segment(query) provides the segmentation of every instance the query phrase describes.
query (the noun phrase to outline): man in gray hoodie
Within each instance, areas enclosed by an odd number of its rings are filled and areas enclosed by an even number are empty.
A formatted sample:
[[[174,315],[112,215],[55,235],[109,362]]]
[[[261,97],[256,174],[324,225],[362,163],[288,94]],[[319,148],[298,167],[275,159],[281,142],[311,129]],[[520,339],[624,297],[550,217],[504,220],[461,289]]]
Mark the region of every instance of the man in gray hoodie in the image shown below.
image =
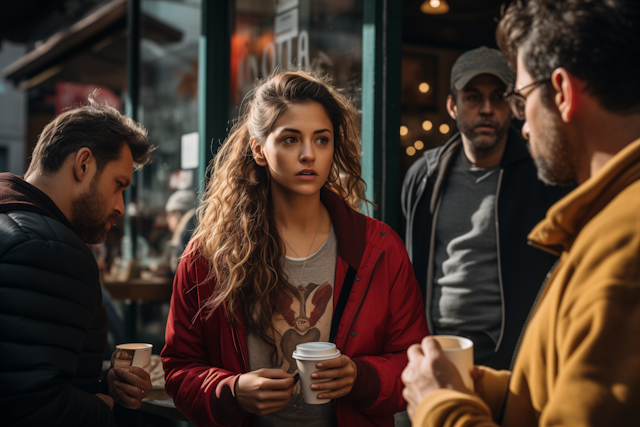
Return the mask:
[[[550,206],[567,193],[567,189],[546,186],[537,178],[535,166],[526,148],[526,143],[512,124],[512,113],[503,94],[514,85],[515,76],[502,52],[484,47],[466,52],[459,57],[451,70],[451,90],[446,107],[451,117],[456,120],[459,131],[441,147],[428,151],[412,165],[405,178],[402,194],[402,205],[407,224],[405,242],[424,296],[428,323],[432,334],[466,336],[475,343],[475,362],[499,369],[508,369],[523,325],[545,276],[557,258],[528,246],[526,236],[536,223],[542,219]]]

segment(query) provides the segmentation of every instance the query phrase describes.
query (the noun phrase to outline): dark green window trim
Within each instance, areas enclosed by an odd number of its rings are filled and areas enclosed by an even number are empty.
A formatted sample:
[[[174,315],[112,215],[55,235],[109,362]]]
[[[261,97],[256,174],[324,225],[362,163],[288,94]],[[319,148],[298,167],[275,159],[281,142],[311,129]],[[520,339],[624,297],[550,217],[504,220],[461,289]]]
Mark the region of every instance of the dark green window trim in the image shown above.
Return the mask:
[[[226,137],[230,126],[228,117],[229,101],[231,25],[232,21],[231,4],[229,0],[215,1],[203,0],[201,16],[202,20],[199,51],[198,90],[198,127],[200,146],[198,175],[200,194],[204,191],[207,181],[206,170],[209,163]]]
[[[363,177],[367,185],[367,198],[378,204],[378,209],[373,215],[399,232],[401,224],[400,191],[400,164],[399,133],[401,108],[400,102],[401,80],[401,43],[402,7],[395,2],[392,6],[388,0],[364,0],[363,38],[362,105],[362,155]]]

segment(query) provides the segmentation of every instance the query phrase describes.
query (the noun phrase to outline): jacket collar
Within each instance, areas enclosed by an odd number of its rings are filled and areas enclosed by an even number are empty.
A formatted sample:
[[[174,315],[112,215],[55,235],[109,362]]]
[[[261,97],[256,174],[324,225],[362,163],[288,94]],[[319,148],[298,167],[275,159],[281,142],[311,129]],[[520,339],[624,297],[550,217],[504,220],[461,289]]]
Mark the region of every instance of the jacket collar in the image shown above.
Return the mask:
[[[443,189],[447,177],[456,157],[462,146],[462,138],[460,132],[457,132],[441,147],[437,150],[425,153],[425,159],[427,163],[427,175],[430,176],[436,173],[434,188],[430,204],[430,212],[433,213],[438,200]],[[508,132],[507,141],[503,155],[500,164],[502,170],[524,159],[529,159],[530,156],[526,147],[526,142],[515,128],[510,127]]]
[[[357,270],[359,267],[364,253],[366,242],[366,232],[367,218],[354,210],[334,192],[326,188],[322,188],[321,193],[321,200],[330,215],[336,235],[338,243],[338,253],[342,259],[346,261],[350,266]]]
[[[441,162],[449,158],[450,155],[455,153],[462,146],[462,140],[460,132],[456,132],[453,136],[437,149],[427,151],[424,155],[427,168],[427,175],[431,175],[441,167]],[[507,143],[505,149],[500,165],[504,168],[512,164],[521,160],[531,158],[526,146],[526,142],[518,131],[514,127],[510,127],[508,131]]]
[[[26,181],[21,177],[8,173],[0,173],[0,212],[23,211],[35,212],[40,215],[46,216],[54,219],[73,231],[78,234],[77,230],[49,196],[39,189]]]
[[[551,207],[548,211],[546,216],[531,232],[528,237],[532,244],[550,252],[559,254],[570,249],[582,228],[622,191],[628,186],[640,178],[640,138],[626,147],[613,157],[601,170]]]
[[[432,165],[428,165],[429,169],[428,175],[432,175],[433,171],[437,171],[430,203],[430,211],[432,215],[435,212],[435,208],[438,200],[444,188],[444,184],[449,174],[451,168],[457,155],[460,151],[462,146],[462,139],[459,132],[443,145],[442,150],[438,150],[437,155],[437,164],[432,169]]]
[[[441,146],[434,150],[429,150],[424,154],[427,170],[427,176],[431,176],[437,171],[441,169],[441,162],[443,158],[447,158],[461,146],[462,141],[460,132],[457,132]]]

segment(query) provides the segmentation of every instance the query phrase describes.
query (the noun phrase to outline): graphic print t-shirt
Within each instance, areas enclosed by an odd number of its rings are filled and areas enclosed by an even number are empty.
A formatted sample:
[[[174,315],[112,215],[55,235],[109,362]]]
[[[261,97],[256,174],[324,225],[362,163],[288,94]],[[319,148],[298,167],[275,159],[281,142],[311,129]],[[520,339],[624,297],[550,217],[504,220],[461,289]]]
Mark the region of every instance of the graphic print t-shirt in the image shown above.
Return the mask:
[[[319,250],[305,259],[285,257],[284,270],[291,285],[298,291],[293,295],[288,294],[281,295],[280,304],[272,322],[275,333],[275,342],[277,351],[275,365],[272,358],[272,349],[258,334],[250,333],[247,337],[250,367],[251,371],[263,368],[279,368],[289,373],[297,373],[297,366],[292,354],[298,344],[310,342],[328,341],[333,313],[333,294],[337,252],[337,240],[332,226],[329,235]],[[323,427],[335,425],[334,405],[330,403],[318,405],[311,405],[304,403],[300,382],[294,386],[293,396],[289,405],[282,411],[264,416],[256,417],[259,426],[288,426]]]

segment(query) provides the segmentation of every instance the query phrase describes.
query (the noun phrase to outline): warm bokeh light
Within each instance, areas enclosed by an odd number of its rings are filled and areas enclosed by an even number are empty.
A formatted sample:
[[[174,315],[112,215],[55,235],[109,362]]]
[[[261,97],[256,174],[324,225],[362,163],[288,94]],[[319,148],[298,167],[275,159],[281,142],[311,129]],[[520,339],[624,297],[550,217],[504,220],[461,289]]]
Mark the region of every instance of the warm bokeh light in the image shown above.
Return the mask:
[[[428,83],[424,82],[422,82],[419,86],[419,91],[422,93],[426,93],[430,90],[430,86]]]
[[[424,0],[420,8],[423,13],[428,14],[435,14],[435,15],[447,13],[449,10],[449,6],[446,0]]]
[[[429,120],[427,120],[422,123],[422,128],[426,131],[430,131],[433,127],[433,123]]]
[[[416,142],[415,140],[414,146],[416,150],[422,150],[424,147],[424,143],[422,141],[418,140]]]
[[[412,146],[408,146],[406,150],[406,154],[409,156],[412,156],[416,154],[416,149]]]
[[[443,124],[439,127],[439,131],[443,134],[447,134],[450,130],[450,129],[449,125],[445,124]]]
[[[402,136],[406,136],[408,133],[408,128],[405,126],[401,126],[400,129],[400,135]]]

